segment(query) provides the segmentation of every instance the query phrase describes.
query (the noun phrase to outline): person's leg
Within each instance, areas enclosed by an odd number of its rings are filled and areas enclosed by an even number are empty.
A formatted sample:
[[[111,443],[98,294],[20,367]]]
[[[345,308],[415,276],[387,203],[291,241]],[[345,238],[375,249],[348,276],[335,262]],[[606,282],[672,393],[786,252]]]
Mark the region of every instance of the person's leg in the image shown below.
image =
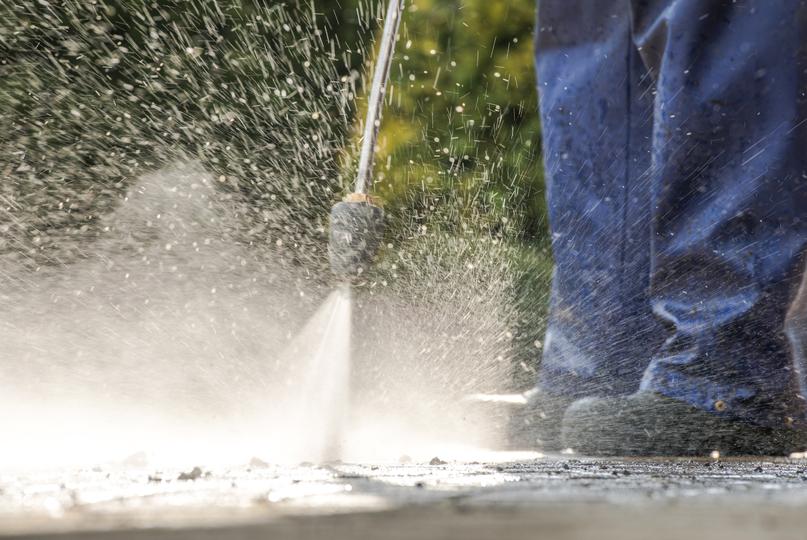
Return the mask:
[[[644,375],[639,393],[634,398],[576,404],[563,424],[571,444],[606,453],[629,450],[650,454],[669,450],[673,438],[694,452],[707,450],[706,444],[720,444],[738,452],[787,451],[794,438],[789,434],[805,422],[804,398],[800,395],[798,373],[785,334],[785,319],[802,277],[807,239],[807,2],[792,0],[632,0],[635,41],[657,84],[653,140],[653,188],[651,301],[654,313],[673,333],[654,356]],[[602,422],[607,416],[620,417],[624,432]],[[633,441],[601,442],[605,431]],[[732,441],[738,429],[765,440],[742,436]],[[724,431],[727,437],[708,438],[708,431]],[[658,436],[660,443],[642,435],[640,431]],[[769,444],[778,436],[781,445]]]
[[[647,296],[650,268],[650,194],[647,173],[650,163],[653,100],[651,83],[631,39],[630,6],[628,0],[540,0],[538,7],[536,59],[552,243],[555,262],[550,314],[538,387],[572,398],[595,394],[611,395],[635,392],[652,353],[666,337],[652,317]]]
[[[800,282],[807,239],[807,2],[788,0],[675,0],[662,12],[648,8],[649,2],[636,0],[636,39],[651,70],[659,78],[653,151],[654,185],[652,304],[655,313],[676,331],[648,368],[641,387],[732,417],[775,428],[804,418],[804,400],[797,398],[795,373],[784,332],[785,317]]]
[[[551,447],[551,438],[559,439],[560,420],[567,405],[575,398],[592,395],[619,395],[636,391],[651,354],[666,336],[652,315],[648,298],[650,263],[650,189],[648,177],[652,131],[652,83],[631,40],[630,0],[539,0],[536,40],[536,66],[541,112],[549,214],[555,263],[549,323],[537,382],[528,407],[513,418],[518,443]]]

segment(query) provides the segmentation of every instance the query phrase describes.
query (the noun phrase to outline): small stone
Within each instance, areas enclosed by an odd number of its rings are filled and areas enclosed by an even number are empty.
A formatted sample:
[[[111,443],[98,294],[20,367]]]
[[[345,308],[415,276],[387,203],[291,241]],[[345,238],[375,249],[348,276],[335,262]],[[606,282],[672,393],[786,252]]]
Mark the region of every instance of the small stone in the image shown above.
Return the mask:
[[[191,480],[194,481],[202,477],[203,472],[200,467],[194,467],[191,471],[187,472],[183,472],[178,476],[178,480],[183,481],[187,481]]]
[[[440,465],[445,465],[448,463],[447,462],[442,460],[438,457],[434,457],[428,464],[433,466]]]

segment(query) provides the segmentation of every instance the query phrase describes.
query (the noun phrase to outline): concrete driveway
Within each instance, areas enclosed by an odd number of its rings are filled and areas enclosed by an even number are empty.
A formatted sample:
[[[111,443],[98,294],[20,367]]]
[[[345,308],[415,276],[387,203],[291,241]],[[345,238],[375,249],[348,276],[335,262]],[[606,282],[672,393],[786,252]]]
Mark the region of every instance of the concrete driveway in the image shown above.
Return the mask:
[[[175,539],[332,538],[456,538],[469,539],[530,538],[655,539],[691,537],[709,539],[807,538],[807,461],[798,459],[734,460],[596,460],[564,455],[507,461],[524,455],[502,455],[503,460],[483,463],[444,463],[437,457],[432,463],[299,465],[294,467],[273,466],[255,460],[247,466],[219,469],[149,470],[148,465],[99,467],[70,471],[0,474],[0,536],[11,538]]]

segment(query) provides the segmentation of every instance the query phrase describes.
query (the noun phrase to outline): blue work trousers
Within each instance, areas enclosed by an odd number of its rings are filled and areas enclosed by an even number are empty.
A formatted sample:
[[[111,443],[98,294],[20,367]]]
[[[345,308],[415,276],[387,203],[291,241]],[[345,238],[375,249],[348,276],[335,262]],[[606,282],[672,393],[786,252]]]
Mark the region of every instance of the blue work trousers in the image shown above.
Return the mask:
[[[626,395],[640,390],[656,392],[728,418],[772,427],[805,425],[803,361],[786,333],[788,316],[801,287],[807,243],[807,0],[539,0],[536,42],[536,60],[553,251],[555,259],[550,318],[538,380],[538,388],[572,397]]]

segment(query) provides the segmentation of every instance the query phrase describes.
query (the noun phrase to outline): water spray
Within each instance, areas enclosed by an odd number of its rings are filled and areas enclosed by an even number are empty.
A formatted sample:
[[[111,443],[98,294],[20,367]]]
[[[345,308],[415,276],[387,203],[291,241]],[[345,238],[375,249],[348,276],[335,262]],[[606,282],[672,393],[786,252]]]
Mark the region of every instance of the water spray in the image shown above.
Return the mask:
[[[349,278],[359,275],[373,259],[383,238],[384,226],[384,213],[377,199],[368,194],[372,185],[372,172],[381,117],[398,30],[403,10],[403,0],[390,0],[387,11],[371,87],[354,191],[342,201],[333,206],[330,217],[329,257],[332,270],[338,277]]]
[[[298,355],[302,351],[307,359],[303,383],[304,387],[299,424],[312,427],[312,432],[320,434],[317,442],[319,447],[316,453],[322,461],[340,459],[347,417],[350,362],[351,280],[360,275],[373,259],[383,238],[384,228],[384,213],[379,203],[368,194],[372,184],[372,169],[386,87],[403,7],[402,0],[390,0],[385,21],[370,94],[354,191],[333,207],[330,216],[329,258],[333,273],[343,282],[330,296],[304,330],[298,339],[300,347],[292,347],[291,354]],[[313,345],[315,349],[304,352]]]

